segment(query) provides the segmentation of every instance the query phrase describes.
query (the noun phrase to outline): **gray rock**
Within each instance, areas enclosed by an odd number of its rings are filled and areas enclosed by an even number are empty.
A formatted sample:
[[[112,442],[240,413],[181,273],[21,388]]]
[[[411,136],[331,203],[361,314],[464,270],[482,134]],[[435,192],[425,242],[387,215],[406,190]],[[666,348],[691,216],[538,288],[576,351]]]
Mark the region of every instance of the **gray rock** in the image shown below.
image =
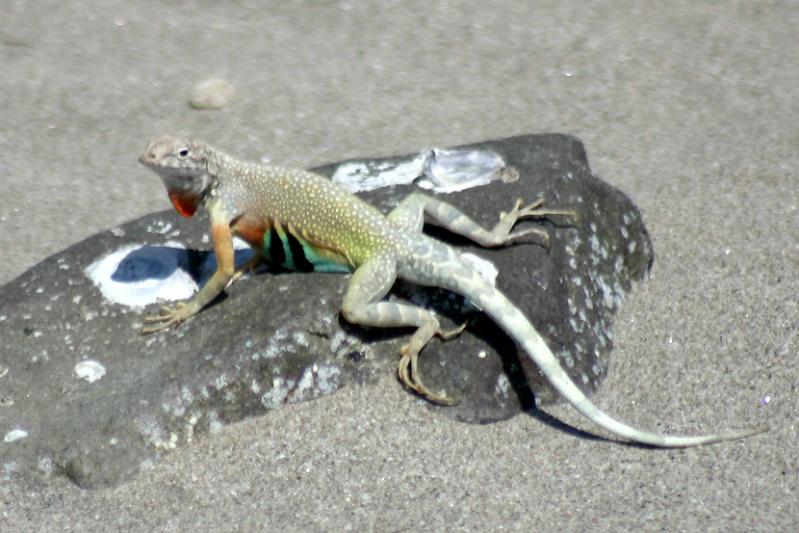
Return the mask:
[[[110,276],[116,284],[155,283],[177,273],[199,284],[213,269],[206,219],[184,220],[176,214],[165,210],[89,238],[49,258],[0,289],[0,435],[0,459],[5,477],[65,475],[81,487],[116,485],[155,463],[161,453],[242,418],[264,413],[283,404],[318,398],[350,383],[373,383],[377,375],[394,372],[405,332],[363,329],[346,324],[337,313],[348,279],[342,275],[259,272],[229,287],[225,296],[182,326],[156,335],[140,336],[143,309],[109,301],[85,272],[88,266],[115,251],[128,250]],[[446,195],[446,199],[489,228],[519,197],[531,200],[542,195],[550,206],[574,207],[582,218],[575,228],[542,224],[551,231],[551,250],[530,243],[487,251],[440,231],[434,234],[492,262],[500,272],[496,283],[532,320],[579,386],[591,393],[607,372],[612,318],[631,282],[645,277],[653,261],[652,246],[637,209],[626,196],[592,175],[581,142],[565,135],[528,135],[464,147],[494,151],[521,177],[514,183],[494,181],[484,186]],[[400,282],[391,297],[409,299],[433,307],[453,325],[469,320],[467,332],[450,342],[433,341],[423,353],[421,371],[430,388],[461,399],[457,407],[429,407],[458,420],[482,423],[508,418],[534,405],[534,399],[550,403],[556,396],[516,353],[513,341],[460,297],[437,289],[417,288]],[[415,187],[408,185],[375,190],[363,195],[386,212]],[[338,165],[330,165],[315,170],[330,177]],[[166,247],[171,240],[183,243],[187,250]],[[409,158],[393,158],[369,163],[395,163]]]

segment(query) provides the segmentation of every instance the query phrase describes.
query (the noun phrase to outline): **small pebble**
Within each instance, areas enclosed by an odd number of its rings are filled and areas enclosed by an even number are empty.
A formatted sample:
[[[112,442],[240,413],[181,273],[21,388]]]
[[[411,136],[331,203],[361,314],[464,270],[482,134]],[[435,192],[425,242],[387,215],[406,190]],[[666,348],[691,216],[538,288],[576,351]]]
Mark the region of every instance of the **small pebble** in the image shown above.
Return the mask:
[[[201,82],[195,87],[189,100],[190,107],[197,109],[220,109],[224,107],[229,103],[235,92],[234,86],[229,82],[225,80],[217,78],[210,78]]]

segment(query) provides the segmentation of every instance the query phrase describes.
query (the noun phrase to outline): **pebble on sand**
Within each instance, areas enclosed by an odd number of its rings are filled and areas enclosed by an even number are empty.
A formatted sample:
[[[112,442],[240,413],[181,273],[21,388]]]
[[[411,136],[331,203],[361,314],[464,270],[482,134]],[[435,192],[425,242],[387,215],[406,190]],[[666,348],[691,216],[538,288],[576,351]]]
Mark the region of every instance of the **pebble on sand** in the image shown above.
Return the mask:
[[[198,109],[220,109],[224,107],[229,103],[235,92],[234,86],[229,82],[225,80],[217,78],[209,78],[199,83],[193,90],[188,104],[193,108]]]

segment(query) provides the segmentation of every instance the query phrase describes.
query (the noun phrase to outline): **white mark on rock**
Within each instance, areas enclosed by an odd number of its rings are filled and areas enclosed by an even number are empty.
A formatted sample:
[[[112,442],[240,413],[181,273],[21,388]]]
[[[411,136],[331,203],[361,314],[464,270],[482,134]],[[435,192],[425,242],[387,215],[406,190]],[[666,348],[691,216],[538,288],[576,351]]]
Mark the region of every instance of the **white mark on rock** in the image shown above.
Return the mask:
[[[218,413],[212,410],[208,412],[209,426],[209,433],[217,433],[224,428],[224,423],[219,417]]]
[[[518,180],[518,172],[507,166],[499,155],[489,151],[456,149],[448,150],[434,148],[423,151],[413,158],[394,162],[353,161],[340,164],[331,179],[350,192],[366,191],[398,184],[409,184],[420,178],[418,183],[421,188],[447,193],[484,185],[498,179],[506,182]]]
[[[40,472],[46,476],[50,476],[54,471],[55,467],[52,458],[46,456],[39,458],[37,464],[37,468]]]
[[[15,429],[6,433],[4,437],[4,442],[9,443],[14,442],[25,438],[28,436],[28,432],[22,429]]]
[[[302,347],[306,348],[309,346],[309,342],[307,336],[303,331],[297,331],[292,334],[292,338],[296,344]]]
[[[172,228],[172,224],[168,222],[162,220],[158,220],[147,226],[146,231],[151,233],[162,234],[162,235],[168,233]]]
[[[106,373],[106,369],[100,362],[93,360],[85,360],[75,364],[74,371],[80,379],[83,379],[90,383],[93,383],[103,377]]]
[[[109,301],[138,309],[161,300],[175,301],[187,299],[198,289],[196,281],[180,266],[185,254],[185,248],[179,243],[170,242],[159,246],[145,246],[137,244],[125,246],[100,258],[87,267],[84,272],[100,290],[104,297]]]
[[[506,166],[503,160],[498,154],[489,151],[454,149],[433,149],[428,152],[423,178],[417,183],[421,188],[433,190],[442,193],[450,193],[484,185],[496,180],[507,182],[517,181],[519,176],[516,170]]]
[[[500,373],[497,379],[495,387],[495,391],[497,395],[503,398],[508,398],[510,389],[511,388],[510,383],[507,377],[504,373]]]
[[[618,275],[622,274],[624,264],[623,257],[618,255],[614,263],[614,273]]]

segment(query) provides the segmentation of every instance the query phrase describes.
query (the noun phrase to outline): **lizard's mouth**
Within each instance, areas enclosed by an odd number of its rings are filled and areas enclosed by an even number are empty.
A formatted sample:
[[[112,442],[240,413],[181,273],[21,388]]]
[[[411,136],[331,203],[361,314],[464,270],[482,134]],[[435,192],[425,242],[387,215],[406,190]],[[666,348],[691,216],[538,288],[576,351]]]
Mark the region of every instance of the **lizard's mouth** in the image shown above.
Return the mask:
[[[156,154],[149,151],[145,151],[139,156],[138,161],[143,165],[149,168],[155,168]]]
[[[141,164],[158,174],[163,179],[178,183],[188,181],[195,177],[196,173],[195,169],[178,167],[167,166],[162,163],[156,162],[153,156],[144,153],[137,159]]]
[[[139,156],[138,161],[146,167],[151,169],[161,175],[182,178],[189,177],[195,172],[194,169],[175,165],[174,167],[170,161],[159,161],[159,156],[153,152],[146,151]]]

